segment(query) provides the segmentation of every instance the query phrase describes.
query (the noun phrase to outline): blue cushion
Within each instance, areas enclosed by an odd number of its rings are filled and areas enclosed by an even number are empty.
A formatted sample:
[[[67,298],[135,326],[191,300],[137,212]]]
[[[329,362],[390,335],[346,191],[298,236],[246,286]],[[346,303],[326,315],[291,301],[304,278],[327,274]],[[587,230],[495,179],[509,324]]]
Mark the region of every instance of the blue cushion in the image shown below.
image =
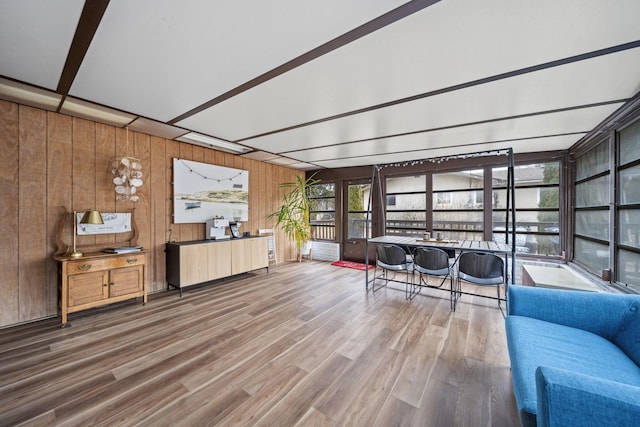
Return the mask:
[[[618,332],[613,341],[637,364],[640,365],[640,300],[636,299],[630,303],[625,313]]]
[[[638,427],[640,418],[640,387],[624,384],[560,369],[548,367],[539,367],[536,372],[538,412],[532,425],[539,427],[600,427],[605,426],[628,427]]]
[[[547,366],[632,385],[640,386],[640,368],[615,344],[596,334],[584,330],[527,317],[511,315],[506,318],[507,339],[511,363],[514,392],[524,425],[535,425],[535,415],[537,411],[535,370],[540,366]]]

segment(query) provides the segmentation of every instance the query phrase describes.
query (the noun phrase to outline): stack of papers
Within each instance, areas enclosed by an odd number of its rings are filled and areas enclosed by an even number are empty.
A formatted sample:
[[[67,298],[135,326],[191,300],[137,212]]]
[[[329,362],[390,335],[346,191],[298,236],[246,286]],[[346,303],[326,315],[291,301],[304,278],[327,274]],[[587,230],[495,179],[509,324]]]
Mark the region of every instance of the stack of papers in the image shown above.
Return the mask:
[[[124,247],[119,247],[109,248],[105,249],[104,252],[109,253],[117,253],[115,254],[123,253],[138,252],[142,250],[142,246],[122,246]]]

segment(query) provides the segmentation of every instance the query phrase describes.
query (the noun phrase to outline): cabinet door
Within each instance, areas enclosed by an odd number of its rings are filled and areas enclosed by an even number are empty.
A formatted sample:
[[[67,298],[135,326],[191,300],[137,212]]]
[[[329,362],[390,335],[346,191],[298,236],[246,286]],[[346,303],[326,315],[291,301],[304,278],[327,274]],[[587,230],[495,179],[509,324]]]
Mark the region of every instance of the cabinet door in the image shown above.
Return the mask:
[[[251,270],[251,250],[250,239],[231,240],[231,254],[232,270],[231,274],[235,275],[241,273]]]
[[[180,249],[180,282],[182,286],[205,282],[209,280],[208,267],[208,244],[203,244],[183,245]]]
[[[124,295],[140,293],[143,291],[143,265],[131,267],[116,269],[110,271],[109,293],[109,297],[116,297]]]
[[[208,243],[208,266],[209,280],[213,280],[231,275],[232,268],[231,263],[231,244],[230,240],[225,242]]]
[[[75,275],[70,275],[68,279],[68,307],[71,308],[76,306],[98,302],[108,298],[108,271],[98,271],[94,272]]]
[[[268,237],[258,237],[250,240],[251,244],[251,263],[252,261],[251,268],[253,270],[268,267]]]

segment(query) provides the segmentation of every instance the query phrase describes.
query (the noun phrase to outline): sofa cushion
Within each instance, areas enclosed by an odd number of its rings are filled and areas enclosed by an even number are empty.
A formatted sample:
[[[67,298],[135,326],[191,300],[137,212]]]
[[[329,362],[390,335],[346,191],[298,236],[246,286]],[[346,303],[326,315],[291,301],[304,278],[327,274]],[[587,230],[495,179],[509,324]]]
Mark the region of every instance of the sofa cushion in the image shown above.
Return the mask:
[[[525,424],[535,425],[536,403],[536,386],[535,371],[540,366],[547,366],[577,372],[583,374],[637,386],[640,386],[640,369],[629,356],[613,343],[598,335],[587,331],[527,317],[509,315],[506,320],[506,329],[512,372],[512,378],[516,400],[521,412],[521,418]]]
[[[635,301],[630,303],[626,311],[617,334],[614,339],[614,343],[620,347],[636,364],[640,365],[640,301]]]

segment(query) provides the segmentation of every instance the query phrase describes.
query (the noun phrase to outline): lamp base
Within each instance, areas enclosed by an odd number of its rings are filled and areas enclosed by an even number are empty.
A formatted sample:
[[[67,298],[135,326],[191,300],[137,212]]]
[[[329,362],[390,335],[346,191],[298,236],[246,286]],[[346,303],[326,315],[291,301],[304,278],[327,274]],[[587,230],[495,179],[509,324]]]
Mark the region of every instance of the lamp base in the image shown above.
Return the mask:
[[[83,256],[83,253],[79,251],[76,250],[76,251],[71,252],[69,255],[70,258],[79,258]]]

